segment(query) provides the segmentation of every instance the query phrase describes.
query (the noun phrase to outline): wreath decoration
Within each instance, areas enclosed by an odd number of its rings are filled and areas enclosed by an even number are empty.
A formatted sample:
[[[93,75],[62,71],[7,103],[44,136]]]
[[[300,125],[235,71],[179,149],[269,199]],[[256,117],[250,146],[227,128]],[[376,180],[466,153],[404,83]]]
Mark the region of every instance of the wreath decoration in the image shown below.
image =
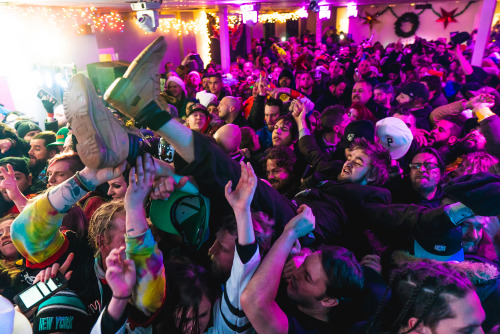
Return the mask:
[[[397,36],[404,38],[406,38],[414,35],[419,27],[420,23],[418,14],[408,12],[398,17],[397,21],[395,23],[395,32]],[[407,32],[403,31],[401,27],[404,22],[409,22],[412,24],[412,28]]]

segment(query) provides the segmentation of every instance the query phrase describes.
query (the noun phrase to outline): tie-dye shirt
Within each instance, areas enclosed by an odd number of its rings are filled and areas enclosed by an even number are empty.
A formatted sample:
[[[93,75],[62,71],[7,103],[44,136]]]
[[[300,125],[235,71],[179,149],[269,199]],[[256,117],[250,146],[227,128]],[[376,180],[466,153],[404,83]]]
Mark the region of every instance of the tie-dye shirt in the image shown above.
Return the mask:
[[[53,257],[60,256],[59,252],[65,241],[65,237],[60,228],[65,213],[60,213],[53,208],[49,201],[47,194],[43,194],[24,209],[11,225],[11,237],[14,244],[22,256],[32,263],[38,264],[46,261],[51,264],[58,260],[48,261]],[[160,308],[166,295],[166,283],[162,252],[158,248],[150,229],[136,237],[125,236],[127,257],[133,260],[136,266],[137,280],[133,295],[134,305],[146,315],[150,315]]]

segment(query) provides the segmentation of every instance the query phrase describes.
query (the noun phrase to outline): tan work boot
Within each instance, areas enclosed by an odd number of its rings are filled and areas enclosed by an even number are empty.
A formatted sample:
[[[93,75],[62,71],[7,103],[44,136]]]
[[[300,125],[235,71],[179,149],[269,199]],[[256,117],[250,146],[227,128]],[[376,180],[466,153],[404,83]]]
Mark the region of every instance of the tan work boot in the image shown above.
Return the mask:
[[[126,159],[129,153],[129,138],[128,133],[121,121],[107,108],[104,105],[102,99],[98,96],[92,83],[88,78],[81,74],[76,74],[71,78],[68,89],[64,92],[63,102],[65,115],[78,142],[77,149],[79,155],[83,163],[88,167],[94,169],[98,169],[106,167],[114,167]]]
[[[162,109],[166,109],[167,105],[163,100],[158,98],[160,93],[159,66],[165,54],[167,47],[164,37],[161,36],[156,39],[137,56],[128,68],[124,76],[116,79],[107,90],[103,99],[124,114],[134,119],[142,109],[154,100]]]

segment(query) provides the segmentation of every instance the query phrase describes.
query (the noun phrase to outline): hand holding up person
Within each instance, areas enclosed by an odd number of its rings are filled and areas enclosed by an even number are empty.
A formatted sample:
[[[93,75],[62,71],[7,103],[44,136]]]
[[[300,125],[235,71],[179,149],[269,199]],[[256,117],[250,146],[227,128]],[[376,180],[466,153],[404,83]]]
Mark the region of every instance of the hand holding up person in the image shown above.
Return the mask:
[[[144,202],[150,191],[154,181],[155,173],[153,162],[150,155],[147,153],[143,159],[140,155],[136,161],[136,167],[131,168],[129,176],[129,185],[125,197],[125,208],[127,212],[134,210],[140,209],[144,210]]]
[[[129,178],[129,185],[126,192],[124,202],[126,214],[126,229],[127,235],[132,237],[140,235],[149,229],[146,219],[144,204],[144,202],[152,187],[155,175],[154,170],[154,165],[150,155],[146,154],[143,159],[141,156],[137,157],[136,166],[131,168]]]

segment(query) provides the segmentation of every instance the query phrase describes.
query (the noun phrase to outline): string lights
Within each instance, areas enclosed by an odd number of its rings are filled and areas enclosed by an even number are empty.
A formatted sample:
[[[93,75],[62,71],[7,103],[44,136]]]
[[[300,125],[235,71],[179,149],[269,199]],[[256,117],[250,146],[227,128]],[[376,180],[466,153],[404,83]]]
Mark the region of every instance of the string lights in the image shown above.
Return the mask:
[[[44,24],[51,24],[55,26],[67,25],[76,28],[78,33],[82,33],[81,25],[90,25],[96,31],[123,31],[124,23],[121,14],[115,11],[105,12],[98,11],[95,7],[83,8],[70,8],[54,9],[50,7],[26,7],[8,6],[1,9],[0,14],[0,20],[3,15],[11,17],[15,17],[35,23],[40,22]]]
[[[288,13],[280,13],[276,12],[265,14],[259,14],[259,18],[258,18],[260,23],[274,23],[278,22],[280,23],[284,23],[288,20],[297,20],[302,17],[304,16],[302,8],[294,12]]]

